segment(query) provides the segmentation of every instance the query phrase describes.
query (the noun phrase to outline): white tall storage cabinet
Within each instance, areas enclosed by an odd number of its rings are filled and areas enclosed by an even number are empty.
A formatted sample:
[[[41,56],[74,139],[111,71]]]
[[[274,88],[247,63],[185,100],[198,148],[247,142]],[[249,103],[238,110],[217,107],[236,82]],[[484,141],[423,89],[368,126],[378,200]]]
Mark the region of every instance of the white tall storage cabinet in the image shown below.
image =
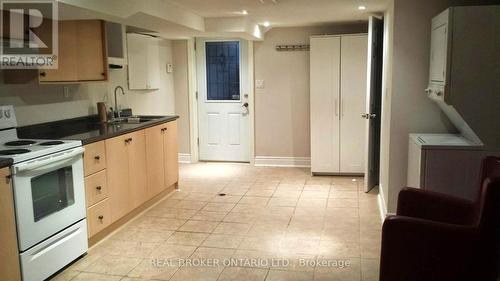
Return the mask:
[[[310,109],[311,147],[311,173],[342,174],[362,174],[364,170],[365,119],[361,117],[365,110],[367,82],[367,57],[368,39],[366,34],[351,34],[353,35],[313,36],[310,40]]]

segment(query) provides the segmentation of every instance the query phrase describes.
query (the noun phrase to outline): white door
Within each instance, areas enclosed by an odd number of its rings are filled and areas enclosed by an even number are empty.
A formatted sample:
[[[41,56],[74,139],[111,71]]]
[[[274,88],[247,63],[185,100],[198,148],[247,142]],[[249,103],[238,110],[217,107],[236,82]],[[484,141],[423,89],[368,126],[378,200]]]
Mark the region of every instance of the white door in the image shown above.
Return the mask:
[[[365,156],[364,150],[365,140],[365,120],[359,117],[365,112],[366,96],[367,64],[367,35],[350,35],[341,37],[341,79],[340,132],[340,173],[363,173]]]
[[[199,159],[203,161],[223,161],[250,162],[249,121],[249,103],[248,94],[250,93],[248,77],[248,42],[244,40],[218,40],[196,39],[198,83],[198,107],[199,129]]]
[[[323,37],[311,37],[310,42],[311,47],[310,54],[310,103],[311,149],[311,171],[314,173],[334,173],[339,172],[340,127],[339,120],[340,87],[339,83],[340,79],[340,53],[341,39],[337,36],[325,36]]]
[[[368,55],[367,80],[367,96],[365,113],[361,117],[365,119],[365,130],[367,135],[365,145],[365,184],[364,191],[368,192],[379,183],[380,157],[381,116],[382,82],[383,37],[383,20],[371,16],[369,20]]]

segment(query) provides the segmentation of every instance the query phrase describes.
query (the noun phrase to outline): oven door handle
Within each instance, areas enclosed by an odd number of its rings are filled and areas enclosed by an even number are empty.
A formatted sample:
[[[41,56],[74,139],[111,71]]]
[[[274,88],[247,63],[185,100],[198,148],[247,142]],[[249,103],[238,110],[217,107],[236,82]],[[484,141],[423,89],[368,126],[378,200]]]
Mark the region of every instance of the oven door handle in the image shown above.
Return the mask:
[[[16,172],[19,172],[33,170],[50,164],[54,164],[74,157],[83,153],[84,151],[84,147],[79,147],[69,151],[65,151],[61,153],[57,153],[53,155],[47,156],[40,159],[20,164],[16,166]]]

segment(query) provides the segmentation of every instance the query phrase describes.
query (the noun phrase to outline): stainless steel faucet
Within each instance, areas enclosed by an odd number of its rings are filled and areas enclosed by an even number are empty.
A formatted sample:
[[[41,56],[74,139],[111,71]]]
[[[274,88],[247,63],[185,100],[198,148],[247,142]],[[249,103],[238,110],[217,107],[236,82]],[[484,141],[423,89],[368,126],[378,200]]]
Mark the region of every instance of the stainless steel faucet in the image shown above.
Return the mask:
[[[116,86],[114,90],[114,99],[115,107],[114,109],[116,114],[115,114],[117,118],[120,118],[120,111],[118,107],[117,98],[117,91],[120,89],[122,93],[122,95],[125,95],[124,89],[120,86]]]

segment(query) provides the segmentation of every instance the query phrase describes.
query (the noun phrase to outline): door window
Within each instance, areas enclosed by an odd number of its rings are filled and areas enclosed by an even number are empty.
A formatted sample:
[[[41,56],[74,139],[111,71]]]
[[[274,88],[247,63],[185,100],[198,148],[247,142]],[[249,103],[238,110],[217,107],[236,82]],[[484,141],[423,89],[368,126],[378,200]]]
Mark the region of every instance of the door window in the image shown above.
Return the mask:
[[[231,41],[229,42],[206,42],[206,56],[207,90],[207,100],[240,100],[240,70],[239,41]]]
[[[75,203],[74,198],[73,175],[72,167],[69,166],[35,177],[31,179],[31,188],[34,217],[34,221],[36,222],[45,217],[68,207]]]

